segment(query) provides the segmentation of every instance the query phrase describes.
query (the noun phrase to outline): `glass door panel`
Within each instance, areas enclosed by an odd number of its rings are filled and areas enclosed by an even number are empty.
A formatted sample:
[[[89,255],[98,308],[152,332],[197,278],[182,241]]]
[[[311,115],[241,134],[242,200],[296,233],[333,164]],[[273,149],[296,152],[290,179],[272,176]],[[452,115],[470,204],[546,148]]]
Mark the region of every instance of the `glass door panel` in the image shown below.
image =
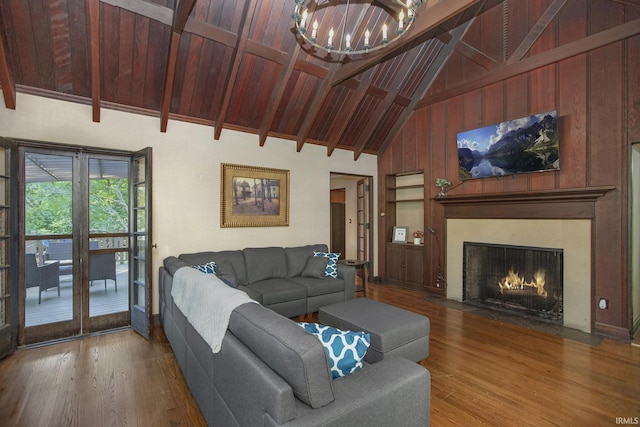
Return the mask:
[[[151,167],[151,149],[149,148],[136,153],[133,157],[132,192],[132,223],[130,239],[132,243],[133,263],[133,270],[131,274],[132,283],[131,298],[131,327],[145,337],[149,338],[151,333],[150,310],[151,293],[150,289],[151,279],[151,263],[147,261],[147,257],[150,253],[151,223]]]
[[[12,277],[11,270],[12,265],[11,251],[11,238],[12,228],[10,223],[12,198],[11,165],[11,143],[0,137],[0,359],[14,351],[17,343],[16,337],[17,323],[17,297],[16,286],[11,281]]]
[[[25,156],[25,181],[24,198],[25,232],[24,271],[25,299],[24,303],[25,317],[25,328],[74,319],[73,262],[72,208],[73,202],[73,157],[27,152]]]
[[[25,270],[25,326],[29,327],[64,321],[73,320],[73,288],[72,239],[68,238],[62,239],[30,239],[26,243],[26,252],[24,256]]]
[[[129,217],[129,160],[118,160],[94,157],[89,159],[89,271],[88,275],[89,289],[89,317],[105,316],[116,313],[129,313],[129,255],[128,239]]]

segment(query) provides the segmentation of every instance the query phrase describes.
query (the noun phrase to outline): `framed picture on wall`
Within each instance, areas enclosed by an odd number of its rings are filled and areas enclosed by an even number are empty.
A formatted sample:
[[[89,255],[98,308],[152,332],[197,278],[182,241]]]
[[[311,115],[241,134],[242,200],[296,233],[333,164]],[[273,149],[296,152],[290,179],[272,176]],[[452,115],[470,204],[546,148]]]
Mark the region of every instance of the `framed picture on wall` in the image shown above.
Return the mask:
[[[222,163],[221,168],[221,227],[250,227],[289,226],[289,171],[278,169],[228,164]]]
[[[392,243],[407,243],[408,227],[404,226],[394,226],[393,231]]]

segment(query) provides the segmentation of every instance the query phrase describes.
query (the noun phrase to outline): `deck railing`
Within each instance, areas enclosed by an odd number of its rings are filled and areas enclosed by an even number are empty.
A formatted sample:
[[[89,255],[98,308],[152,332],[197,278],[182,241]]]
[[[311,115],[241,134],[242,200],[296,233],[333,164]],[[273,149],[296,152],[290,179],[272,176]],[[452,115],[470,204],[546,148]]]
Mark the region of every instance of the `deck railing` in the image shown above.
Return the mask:
[[[34,236],[30,236],[26,243],[26,248],[25,253],[35,253],[38,265],[42,265],[45,261],[53,259],[72,259],[72,239],[66,239],[45,238],[37,239],[33,239]],[[129,247],[128,246],[128,236],[111,236],[109,237],[98,237],[90,239],[90,251],[97,251],[112,252],[116,254],[116,264],[124,264],[128,262]]]

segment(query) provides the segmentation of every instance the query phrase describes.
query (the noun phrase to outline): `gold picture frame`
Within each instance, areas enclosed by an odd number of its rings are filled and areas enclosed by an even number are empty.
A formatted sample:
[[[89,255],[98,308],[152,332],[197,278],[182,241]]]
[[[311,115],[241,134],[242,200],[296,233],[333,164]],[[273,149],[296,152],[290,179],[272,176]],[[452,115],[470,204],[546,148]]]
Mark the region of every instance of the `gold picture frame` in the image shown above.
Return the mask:
[[[256,227],[289,226],[289,170],[221,163],[221,227]]]

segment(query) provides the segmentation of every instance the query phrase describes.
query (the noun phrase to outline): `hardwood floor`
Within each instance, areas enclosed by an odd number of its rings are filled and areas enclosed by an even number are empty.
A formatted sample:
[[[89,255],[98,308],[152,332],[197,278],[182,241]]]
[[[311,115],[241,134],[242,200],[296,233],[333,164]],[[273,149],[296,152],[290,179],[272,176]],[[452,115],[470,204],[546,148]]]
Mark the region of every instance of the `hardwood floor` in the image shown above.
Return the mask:
[[[429,316],[431,320],[430,357],[421,362],[432,374],[431,418],[433,426],[594,426],[622,424],[640,417],[640,348],[603,339],[597,346],[499,321],[427,301],[423,293],[385,285],[368,285],[367,296]],[[29,349],[21,349],[0,362],[0,424],[14,426],[94,426],[117,425],[140,426],[198,426],[206,425],[188,390],[168,344],[158,327],[153,340],[148,341],[127,330]]]
[[[589,426],[616,425],[616,418],[640,418],[640,348],[607,340],[596,346],[498,321],[467,312],[424,301],[423,294],[387,286],[371,286],[367,293],[370,298],[378,299],[428,316],[431,320],[430,357],[420,363],[431,371],[431,425],[436,426]]]
[[[207,426],[186,385],[170,347],[159,327],[152,340],[148,341],[130,329],[28,349],[20,349],[0,362],[0,425],[33,427],[48,426],[157,426]]]

